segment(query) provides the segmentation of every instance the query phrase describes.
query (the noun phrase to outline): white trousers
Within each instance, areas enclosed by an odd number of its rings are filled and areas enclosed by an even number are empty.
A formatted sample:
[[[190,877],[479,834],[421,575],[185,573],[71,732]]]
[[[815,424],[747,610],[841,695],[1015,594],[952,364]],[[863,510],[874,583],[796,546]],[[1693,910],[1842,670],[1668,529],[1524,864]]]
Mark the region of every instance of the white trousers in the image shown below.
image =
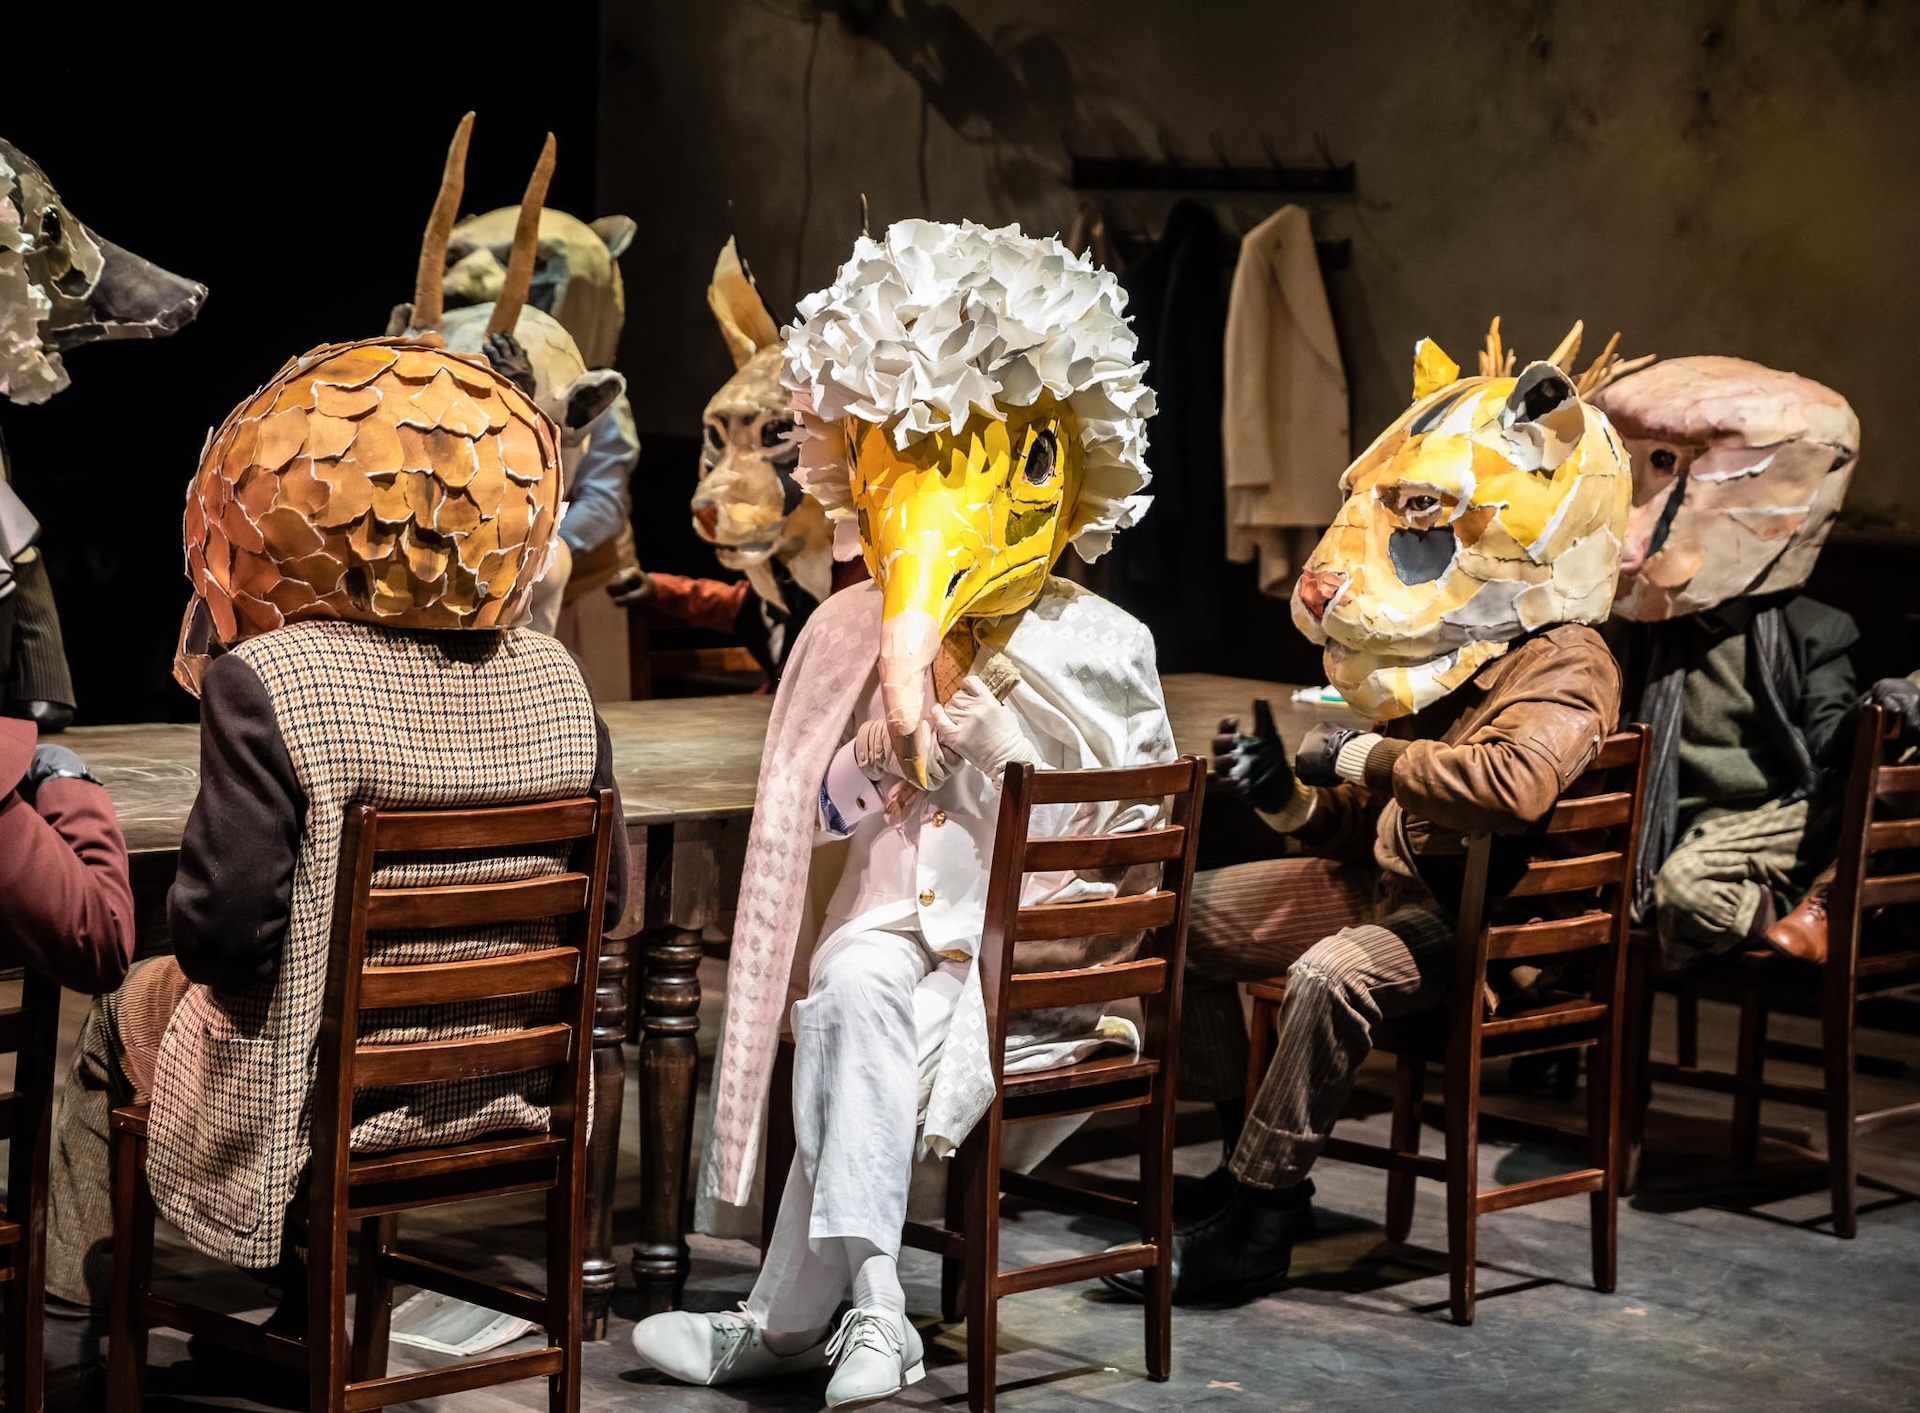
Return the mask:
[[[767,1332],[777,1335],[822,1331],[848,1293],[855,1267],[869,1255],[898,1256],[913,1170],[924,1075],[930,1076],[968,965],[931,955],[916,934],[868,929],[829,937],[812,959],[808,995],[792,1008],[795,1043],[793,1102],[796,1154],[786,1181],[772,1240],[746,1308]]]

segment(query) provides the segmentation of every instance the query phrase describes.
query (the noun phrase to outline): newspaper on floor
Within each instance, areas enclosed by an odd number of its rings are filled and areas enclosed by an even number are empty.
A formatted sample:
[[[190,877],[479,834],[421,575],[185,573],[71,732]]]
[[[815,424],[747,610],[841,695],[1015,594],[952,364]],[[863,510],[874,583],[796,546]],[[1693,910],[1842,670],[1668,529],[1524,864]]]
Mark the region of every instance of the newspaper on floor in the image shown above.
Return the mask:
[[[490,1351],[517,1339],[532,1328],[532,1322],[472,1304],[436,1292],[420,1291],[393,1310],[390,1338],[393,1342],[447,1355],[469,1357]]]

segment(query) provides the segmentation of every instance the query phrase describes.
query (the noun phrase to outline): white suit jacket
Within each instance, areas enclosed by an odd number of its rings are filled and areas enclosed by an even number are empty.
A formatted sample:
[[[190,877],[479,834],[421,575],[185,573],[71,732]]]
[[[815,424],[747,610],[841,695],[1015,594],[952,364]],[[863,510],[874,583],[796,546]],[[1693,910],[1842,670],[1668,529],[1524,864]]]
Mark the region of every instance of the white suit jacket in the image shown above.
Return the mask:
[[[785,1014],[790,972],[799,946],[817,825],[820,780],[870,698],[877,669],[881,593],[869,582],[833,595],[813,614],[787,662],[772,713],[743,877],[727,984],[727,1009],[716,1076],[711,1196],[739,1206],[748,1200],[762,1136],[772,1060]],[[1120,767],[1173,759],[1174,748],[1148,630],[1122,610],[1071,583],[1054,578],[1017,621],[1002,649],[1022,677],[1006,701],[1051,764],[1067,768]],[[912,820],[917,926],[935,951],[978,947],[998,801],[982,796],[952,808],[972,786],[964,780],[927,799]],[[933,1086],[924,1133],[930,1151],[947,1152],[961,1141],[993,1096],[978,975],[971,967]],[[1089,821],[1066,807],[1035,811],[1035,835],[1138,829],[1157,821],[1157,808],[1135,806]],[[1112,885],[1034,880],[1063,898],[1086,888],[1112,893]],[[864,896],[876,908],[898,905],[897,890],[890,897]],[[849,905],[864,897],[858,877],[847,886]]]

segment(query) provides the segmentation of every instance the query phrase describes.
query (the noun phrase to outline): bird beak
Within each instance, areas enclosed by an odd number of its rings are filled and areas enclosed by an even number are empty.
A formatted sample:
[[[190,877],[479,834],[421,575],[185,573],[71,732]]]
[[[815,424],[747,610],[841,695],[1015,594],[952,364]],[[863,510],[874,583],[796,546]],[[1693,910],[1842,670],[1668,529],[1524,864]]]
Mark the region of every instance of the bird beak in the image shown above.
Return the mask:
[[[934,746],[927,710],[928,674],[944,637],[969,604],[956,582],[975,555],[932,527],[943,522],[962,532],[957,539],[972,539],[977,527],[955,525],[954,517],[962,510],[938,476],[928,475],[890,501],[874,550],[881,572],[883,599],[879,670],[882,699],[899,759],[912,783],[927,788],[926,762]]]

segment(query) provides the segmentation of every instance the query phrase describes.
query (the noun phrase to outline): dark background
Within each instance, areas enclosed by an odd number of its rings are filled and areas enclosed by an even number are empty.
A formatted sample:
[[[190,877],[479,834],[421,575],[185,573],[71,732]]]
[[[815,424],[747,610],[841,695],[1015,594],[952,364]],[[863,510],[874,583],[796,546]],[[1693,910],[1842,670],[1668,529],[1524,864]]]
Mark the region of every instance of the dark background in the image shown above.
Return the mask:
[[[316,345],[381,334],[393,304],[410,299],[420,239],[455,124],[466,109],[478,110],[467,175],[467,210],[517,202],[547,130],[557,134],[558,161],[550,198],[558,208],[585,211],[593,205],[596,141],[596,5],[578,0],[546,0],[538,8],[542,50],[571,57],[572,83],[532,83],[505,30],[462,53],[424,26],[411,54],[390,7],[251,7],[213,41],[183,18],[92,11],[84,39],[58,5],[13,6],[4,24],[7,78],[0,85],[0,132],[41,165],[76,215],[105,237],[210,289],[200,318],[168,341],[90,345],[67,357],[72,386],[39,407],[0,406],[18,490],[44,524],[43,546],[59,604],[83,722],[194,719],[194,702],[171,681],[171,659],[187,594],[180,528],[184,494],[207,432],[290,358]]]
[[[701,407],[732,369],[703,301],[719,245],[736,234],[777,320],[845,258],[866,197],[874,227],[914,214],[1064,231],[1082,197],[1068,182],[1073,155],[1171,156],[1186,163],[1353,160],[1355,193],[1305,199],[1321,238],[1349,242],[1352,263],[1327,275],[1352,391],[1358,445],[1404,403],[1412,343],[1429,334],[1466,362],[1494,312],[1517,348],[1543,353],[1576,316],[1632,353],[1728,352],[1799,371],[1842,390],[1862,416],[1863,464],[1812,588],[1862,618],[1866,675],[1913,667],[1920,490],[1903,436],[1920,302],[1920,8],[1844,0],[1644,0],[1613,6],[1498,0],[1476,5],[1033,0],[555,0],[537,7],[426,12],[407,7],[254,8],[210,38],[173,15],[15,5],[6,16],[0,131],[43,165],[77,214],[107,237],[211,289],[202,317],[171,341],[84,347],[67,360],[74,385],[42,407],[0,406],[22,496],[42,519],[84,722],[192,718],[168,671],[185,592],[179,531],[182,496],[207,430],[291,357],[317,344],[377,334],[410,290],[420,234],[458,114],[477,109],[466,209],[516,201],[545,130],[560,143],[551,203],[586,218],[624,212],[640,224],[624,265],[630,315],[621,354],[645,448],[635,482],[637,543],[648,568],[717,574],[687,521]],[[1233,569],[1217,648],[1194,666],[1298,680],[1318,671],[1280,601],[1259,598]],[[1157,233],[1174,197],[1134,192],[1099,195],[1116,229]],[[1229,233],[1245,231],[1291,196],[1201,196]]]

